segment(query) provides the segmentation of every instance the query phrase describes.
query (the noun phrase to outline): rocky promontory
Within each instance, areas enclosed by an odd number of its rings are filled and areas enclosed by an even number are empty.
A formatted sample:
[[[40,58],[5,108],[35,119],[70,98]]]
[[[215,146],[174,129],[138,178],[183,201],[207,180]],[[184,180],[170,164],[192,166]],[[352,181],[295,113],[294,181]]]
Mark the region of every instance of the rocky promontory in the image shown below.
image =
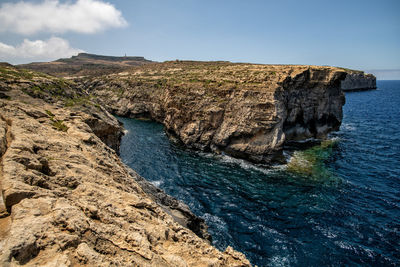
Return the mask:
[[[364,72],[356,71],[350,71],[346,77],[341,83],[341,87],[343,91],[358,91],[375,89],[377,88],[376,83],[376,78],[374,75],[370,74],[365,74]]]
[[[325,137],[328,133],[339,129],[342,119],[342,107],[346,101],[342,90],[343,82],[350,79],[355,79],[352,72],[343,68],[295,65],[265,65],[219,62],[172,61],[145,65],[120,73],[81,81],[82,87],[89,91],[106,109],[115,114],[128,117],[153,119],[164,124],[168,133],[187,147],[200,150],[226,154],[256,162],[269,163],[275,161],[282,161],[282,147],[288,141]]]
[[[223,253],[209,244],[206,228],[202,220],[191,213],[187,206],[152,186],[121,162],[117,154],[122,128],[118,121],[99,105],[93,102],[90,96],[72,82],[46,75],[18,69],[3,63],[0,68],[0,266],[217,266],[250,266],[248,260],[240,253],[229,247]]]

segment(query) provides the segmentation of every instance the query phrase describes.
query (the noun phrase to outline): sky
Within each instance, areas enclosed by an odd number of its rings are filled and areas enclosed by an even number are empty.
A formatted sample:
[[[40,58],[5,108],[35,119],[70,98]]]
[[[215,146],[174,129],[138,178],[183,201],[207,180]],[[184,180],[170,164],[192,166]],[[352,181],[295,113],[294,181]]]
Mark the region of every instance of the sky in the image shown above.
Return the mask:
[[[27,0],[23,1],[0,0],[0,60],[15,64],[37,61],[48,61],[71,56],[81,52],[118,56],[143,56],[148,59],[158,61],[181,59],[194,60],[221,60],[269,64],[304,64],[337,66],[365,71],[376,74],[378,79],[400,79],[400,0],[302,0],[273,0],[118,0]]]

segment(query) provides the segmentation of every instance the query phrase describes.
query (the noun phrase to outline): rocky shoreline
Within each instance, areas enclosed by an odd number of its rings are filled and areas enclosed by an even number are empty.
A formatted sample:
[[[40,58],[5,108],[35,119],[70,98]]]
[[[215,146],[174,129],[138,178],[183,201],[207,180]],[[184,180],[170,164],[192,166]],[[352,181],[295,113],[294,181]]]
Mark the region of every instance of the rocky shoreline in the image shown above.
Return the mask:
[[[166,194],[123,164],[118,156],[123,127],[109,112],[125,117],[153,119],[164,124],[168,133],[189,148],[227,154],[256,162],[269,163],[282,160],[282,151],[284,143],[309,138],[322,138],[328,133],[340,127],[344,102],[343,81],[348,85],[357,86],[356,80],[365,78],[345,69],[329,67],[238,64],[226,62],[174,62],[147,64],[122,73],[96,77],[77,78],[73,81],[16,68],[8,64],[0,64],[0,265],[5,266],[107,266],[111,265],[166,266],[251,266],[245,256],[229,247],[223,253],[210,245],[211,237],[203,220],[193,214],[185,204]],[[367,76],[368,84],[372,84],[371,79]]]
[[[251,266],[245,256],[229,247],[224,253],[211,246],[204,221],[192,214],[187,206],[154,187],[122,163],[117,155],[122,129],[117,120],[101,107],[93,102],[71,82],[49,76],[27,71],[18,70],[9,65],[2,65],[0,80],[0,152],[1,158],[0,183],[1,187],[0,224],[0,266],[108,266],[112,265],[125,266]]]
[[[375,77],[343,68],[310,66],[238,64],[227,62],[208,62],[174,61],[175,62],[155,63],[131,69],[130,71],[81,81],[81,86],[97,99],[110,113],[126,117],[151,119],[163,123],[170,136],[192,149],[222,153],[254,162],[267,164],[284,161],[282,153],[285,142],[314,138],[324,138],[328,133],[339,129],[342,119],[342,107],[345,102],[342,87],[374,85]]]

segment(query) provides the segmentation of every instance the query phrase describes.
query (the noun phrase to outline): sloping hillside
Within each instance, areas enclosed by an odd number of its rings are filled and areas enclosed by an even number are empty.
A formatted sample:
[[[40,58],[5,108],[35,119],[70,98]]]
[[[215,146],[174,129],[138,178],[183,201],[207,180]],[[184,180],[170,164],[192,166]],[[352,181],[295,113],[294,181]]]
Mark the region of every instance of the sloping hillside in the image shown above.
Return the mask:
[[[74,76],[98,76],[111,73],[123,71],[133,66],[139,66],[153,62],[142,57],[133,57],[127,56],[121,57],[97,55],[84,53],[81,53],[76,56],[72,56],[71,58],[60,59],[50,62],[39,62],[19,65],[20,67],[61,77]]]

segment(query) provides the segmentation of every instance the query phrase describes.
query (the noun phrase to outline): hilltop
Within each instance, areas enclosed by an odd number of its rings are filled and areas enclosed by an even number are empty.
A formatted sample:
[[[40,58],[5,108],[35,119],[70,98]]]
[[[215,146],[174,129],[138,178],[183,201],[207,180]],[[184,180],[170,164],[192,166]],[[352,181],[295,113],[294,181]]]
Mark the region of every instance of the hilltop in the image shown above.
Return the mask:
[[[38,62],[18,65],[19,67],[60,77],[75,76],[100,76],[106,74],[123,71],[133,66],[139,66],[153,62],[142,57],[136,57],[126,56],[122,57],[98,55],[85,53],[81,53],[76,56],[72,56],[71,58],[66,58],[60,59],[50,62]]]

